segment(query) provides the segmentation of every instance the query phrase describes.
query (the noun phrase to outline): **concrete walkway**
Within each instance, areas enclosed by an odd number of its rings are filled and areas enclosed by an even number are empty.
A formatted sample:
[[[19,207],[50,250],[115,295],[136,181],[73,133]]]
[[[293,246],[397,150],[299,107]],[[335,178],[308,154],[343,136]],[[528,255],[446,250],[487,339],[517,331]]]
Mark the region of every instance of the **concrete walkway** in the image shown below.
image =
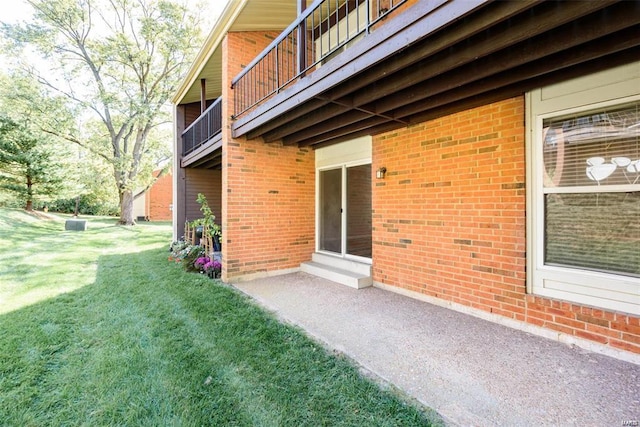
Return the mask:
[[[450,310],[375,288],[357,290],[303,273],[292,274],[233,284],[236,288],[249,295],[281,318],[302,328],[329,347],[345,353],[366,369],[399,388],[425,405],[434,409],[450,424],[481,426],[517,426],[552,425],[611,426],[640,425],[640,366],[535,336]]]

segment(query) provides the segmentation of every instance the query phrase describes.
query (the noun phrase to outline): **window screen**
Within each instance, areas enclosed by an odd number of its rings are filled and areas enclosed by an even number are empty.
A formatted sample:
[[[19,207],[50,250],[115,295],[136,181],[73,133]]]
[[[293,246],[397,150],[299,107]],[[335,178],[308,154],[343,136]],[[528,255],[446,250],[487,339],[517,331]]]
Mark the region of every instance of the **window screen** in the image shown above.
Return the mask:
[[[557,118],[546,119],[543,123],[543,156],[544,162],[543,183],[545,218],[545,245],[544,254],[545,264],[577,267],[640,277],[640,102],[630,105]]]

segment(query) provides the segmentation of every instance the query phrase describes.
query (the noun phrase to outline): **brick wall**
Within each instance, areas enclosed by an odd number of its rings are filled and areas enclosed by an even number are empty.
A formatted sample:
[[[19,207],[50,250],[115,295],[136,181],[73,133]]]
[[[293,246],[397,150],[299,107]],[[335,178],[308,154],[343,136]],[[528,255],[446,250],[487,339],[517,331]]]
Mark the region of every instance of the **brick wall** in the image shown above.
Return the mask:
[[[172,203],[173,189],[173,178],[171,174],[167,174],[157,180],[145,195],[146,201],[147,217],[152,221],[167,221],[172,219],[172,213],[170,207]],[[154,176],[158,176],[158,172],[154,172]]]
[[[377,0],[371,2],[371,14],[372,20],[378,18],[381,10],[387,10],[391,9],[392,5],[395,6],[400,2],[397,0]],[[404,12],[404,11],[419,1],[417,0],[407,0],[395,9],[385,20],[388,18],[394,17],[398,14]],[[384,26],[384,21],[379,24]]]
[[[228,85],[231,85],[231,80],[256,58],[281,33],[277,31],[248,31],[246,32],[234,32],[228,33],[224,41],[227,50],[223,52],[223,73],[228,72],[228,80],[223,77],[223,81],[228,81]],[[223,99],[232,101],[229,105],[229,114],[232,115],[243,110],[258,99],[261,99],[276,89],[275,60],[275,54],[269,56],[267,60],[263,60],[262,65],[254,69],[237,85],[234,91],[223,89]],[[285,71],[288,67],[282,67],[282,61],[293,58],[280,58],[280,69]],[[280,80],[285,80],[285,74],[280,75]],[[224,52],[230,52],[226,57]],[[234,102],[234,95],[237,99]]]
[[[315,158],[313,150],[294,147],[286,147],[279,143],[266,144],[260,140],[233,139],[231,133],[230,126],[233,104],[226,101],[223,106],[223,196],[223,212],[222,216],[223,234],[223,279],[297,267],[303,261],[308,260],[314,249],[314,221]],[[243,32],[227,34],[223,44],[223,96],[225,100],[233,100],[230,82],[274,37],[274,33]]]
[[[525,183],[524,98],[517,97],[376,136],[373,140],[373,169],[384,166],[388,169],[386,180],[375,180],[373,194],[373,281],[448,301],[640,354],[640,318],[526,294]]]

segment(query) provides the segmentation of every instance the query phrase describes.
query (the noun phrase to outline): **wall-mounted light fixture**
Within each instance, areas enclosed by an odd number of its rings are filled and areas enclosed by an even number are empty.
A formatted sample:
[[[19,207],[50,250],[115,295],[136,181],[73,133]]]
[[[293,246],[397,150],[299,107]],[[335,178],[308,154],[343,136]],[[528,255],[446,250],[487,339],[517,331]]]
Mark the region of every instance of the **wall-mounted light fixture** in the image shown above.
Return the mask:
[[[382,168],[378,168],[376,172],[376,178],[379,179],[384,179],[387,171],[386,167],[380,167]]]

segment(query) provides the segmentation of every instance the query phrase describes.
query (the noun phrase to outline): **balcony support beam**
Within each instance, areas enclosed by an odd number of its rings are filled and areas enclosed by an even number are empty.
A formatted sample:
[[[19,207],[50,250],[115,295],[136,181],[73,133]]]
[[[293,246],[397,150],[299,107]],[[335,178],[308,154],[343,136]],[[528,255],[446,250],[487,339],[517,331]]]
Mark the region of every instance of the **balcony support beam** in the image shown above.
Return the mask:
[[[375,91],[364,91],[355,96],[353,101],[355,105],[362,105],[387,96],[415,85],[417,76],[425,80],[441,75],[462,65],[477,61],[502,50],[508,49],[545,32],[549,32],[571,21],[603,8],[613,1],[599,1],[597,2],[568,2],[555,5],[534,16],[526,16],[513,22],[507,22],[500,26],[505,31],[493,31],[489,32],[479,40],[472,39],[465,42],[463,48],[456,50],[454,55],[449,51],[430,56],[417,67],[421,70],[418,76],[413,67],[408,67],[397,73],[384,85],[378,85]],[[557,39],[550,44],[562,44],[562,39]],[[532,53],[540,56],[539,49],[535,48]]]
[[[200,80],[201,86],[200,94],[201,114],[202,114],[206,111],[207,107],[206,102],[206,78],[205,80],[204,78]]]

